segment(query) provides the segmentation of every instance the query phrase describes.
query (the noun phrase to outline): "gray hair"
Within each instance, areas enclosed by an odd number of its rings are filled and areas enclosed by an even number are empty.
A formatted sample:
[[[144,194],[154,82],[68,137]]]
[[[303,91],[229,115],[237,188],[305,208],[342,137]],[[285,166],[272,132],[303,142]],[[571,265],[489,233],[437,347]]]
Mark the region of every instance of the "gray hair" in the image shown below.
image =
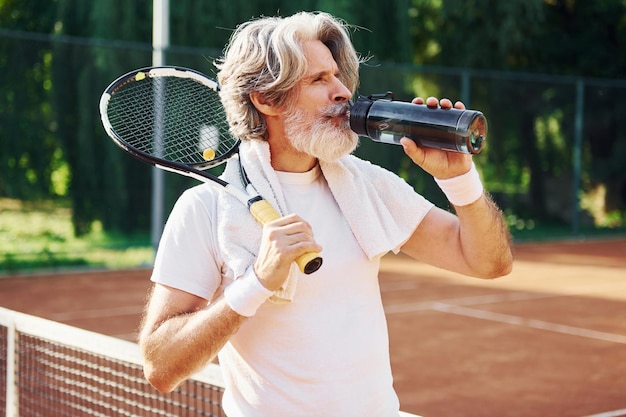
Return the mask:
[[[220,96],[224,105],[232,133],[243,140],[257,139],[266,140],[266,124],[263,116],[253,105],[250,99],[251,92],[260,92],[268,102],[276,106],[288,105],[293,96],[294,88],[307,71],[307,64],[301,43],[308,40],[319,40],[327,46],[338,66],[340,80],[353,94],[359,84],[358,73],[360,60],[350,40],[346,23],[326,13],[320,12],[301,12],[288,17],[265,17],[249,21],[240,25],[233,34],[222,58],[215,62],[218,71],[218,81],[221,86]]]

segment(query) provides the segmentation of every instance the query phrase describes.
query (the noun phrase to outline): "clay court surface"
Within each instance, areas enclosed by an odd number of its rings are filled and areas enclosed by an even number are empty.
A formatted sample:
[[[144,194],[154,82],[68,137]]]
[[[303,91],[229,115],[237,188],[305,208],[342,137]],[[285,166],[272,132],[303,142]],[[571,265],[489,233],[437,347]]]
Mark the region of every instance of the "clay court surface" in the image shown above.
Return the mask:
[[[508,277],[490,281],[467,278],[428,267],[400,256],[388,256],[382,261],[381,286],[389,323],[392,362],[396,386],[403,410],[429,417],[579,417],[588,416],[603,417],[626,416],[626,239],[515,245],[516,259],[513,273]],[[149,270],[132,271],[80,272],[3,277],[0,281],[0,306],[133,341],[148,287]]]

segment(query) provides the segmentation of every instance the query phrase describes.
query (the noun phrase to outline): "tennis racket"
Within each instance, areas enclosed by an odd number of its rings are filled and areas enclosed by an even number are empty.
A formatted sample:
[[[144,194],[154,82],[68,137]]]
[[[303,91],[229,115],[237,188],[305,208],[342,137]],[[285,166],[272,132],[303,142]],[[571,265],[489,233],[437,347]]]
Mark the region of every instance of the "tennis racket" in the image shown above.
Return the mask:
[[[191,177],[203,182],[218,185],[247,206],[256,220],[262,225],[281,217],[270,203],[258,194],[245,173],[244,167],[240,164],[241,177],[245,192],[232,186],[227,182],[205,171],[226,161],[238,152],[240,141],[231,135],[219,94],[219,86],[217,82],[196,71],[178,67],[151,67],[132,71],[113,81],[102,94],[99,106],[102,123],[109,137],[123,150],[138,160],[164,170]],[[306,274],[314,273],[322,265],[322,258],[316,253],[307,253],[300,256],[296,261],[301,271]]]

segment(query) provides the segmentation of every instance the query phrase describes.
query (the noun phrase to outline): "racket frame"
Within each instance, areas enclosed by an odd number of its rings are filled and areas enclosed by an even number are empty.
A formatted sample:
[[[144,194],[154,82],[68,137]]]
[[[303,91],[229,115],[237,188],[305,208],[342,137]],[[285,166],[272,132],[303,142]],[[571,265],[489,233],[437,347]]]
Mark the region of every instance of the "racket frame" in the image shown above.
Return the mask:
[[[136,159],[160,169],[193,178],[204,183],[215,183],[222,186],[224,190],[245,204],[256,220],[262,225],[279,218],[279,214],[268,201],[262,198],[249,181],[240,160],[240,173],[245,192],[216,176],[203,170],[220,165],[238,153],[240,140],[236,139],[233,145],[224,153],[216,158],[209,161],[188,164],[162,158],[137,149],[131,145],[115,131],[108,117],[108,103],[117,90],[130,82],[141,81],[141,77],[168,76],[187,78],[194,80],[219,93],[219,84],[198,71],[182,67],[170,66],[161,66],[159,67],[145,67],[128,72],[115,80],[104,90],[99,103],[99,109],[103,126],[107,134],[117,146]],[[301,271],[307,275],[317,271],[322,264],[322,259],[318,253],[310,252],[300,256],[296,261]]]

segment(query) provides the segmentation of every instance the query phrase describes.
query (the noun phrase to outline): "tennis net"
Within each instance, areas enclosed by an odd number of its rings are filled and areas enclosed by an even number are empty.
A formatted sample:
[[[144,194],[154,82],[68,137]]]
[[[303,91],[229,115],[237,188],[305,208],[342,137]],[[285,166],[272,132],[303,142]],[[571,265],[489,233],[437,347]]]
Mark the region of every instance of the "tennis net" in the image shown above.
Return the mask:
[[[225,416],[221,407],[223,388],[218,365],[212,364],[201,373],[186,381],[172,393],[164,394],[157,391],[149,385],[143,376],[138,345],[133,343],[2,308],[0,308],[0,392],[6,393],[0,400],[0,416],[15,417],[22,416],[59,417],[94,416],[100,417],[123,416],[163,416],[167,417],[196,416],[218,417]]]
[[[143,375],[140,353],[137,344],[0,307],[0,394],[0,415],[8,417],[66,417],[89,416],[103,417],[122,416],[145,417],[225,417],[221,404],[223,385],[218,364],[212,364],[179,386],[174,392],[166,394],[158,392],[148,384]],[[412,414],[401,412],[401,417],[420,417]]]

